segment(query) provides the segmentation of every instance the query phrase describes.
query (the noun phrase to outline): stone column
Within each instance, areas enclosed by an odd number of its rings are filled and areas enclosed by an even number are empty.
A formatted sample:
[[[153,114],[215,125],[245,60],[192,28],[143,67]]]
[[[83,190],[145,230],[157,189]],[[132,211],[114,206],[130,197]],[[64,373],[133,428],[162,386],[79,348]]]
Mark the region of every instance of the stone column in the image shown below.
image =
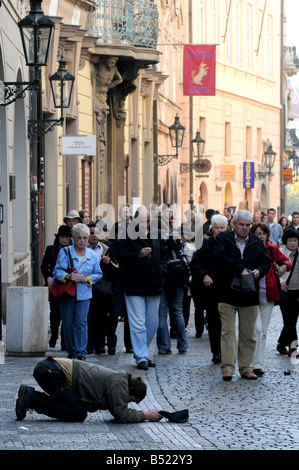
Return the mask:
[[[46,354],[48,343],[48,287],[7,287],[7,312],[6,335],[6,354],[13,356],[42,356]]]

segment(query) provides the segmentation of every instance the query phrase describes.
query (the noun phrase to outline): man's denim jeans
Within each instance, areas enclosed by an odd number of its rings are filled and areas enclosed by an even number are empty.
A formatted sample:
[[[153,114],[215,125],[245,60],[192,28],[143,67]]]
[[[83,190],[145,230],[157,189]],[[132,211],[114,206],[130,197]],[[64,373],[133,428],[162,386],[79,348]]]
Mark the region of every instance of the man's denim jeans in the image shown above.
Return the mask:
[[[164,289],[163,293],[161,296],[159,311],[159,325],[157,333],[157,345],[159,351],[164,351],[171,350],[171,343],[167,321],[168,317],[168,309],[172,319],[174,329],[176,334],[177,344],[177,350],[188,348],[188,343],[186,338],[185,325],[182,308],[184,292],[183,287],[169,287]]]
[[[160,295],[156,296],[125,296],[129,323],[130,327],[131,341],[136,361],[137,364],[143,361],[148,361],[149,357],[149,346],[156,333],[158,326],[159,318],[158,313],[159,309]]]

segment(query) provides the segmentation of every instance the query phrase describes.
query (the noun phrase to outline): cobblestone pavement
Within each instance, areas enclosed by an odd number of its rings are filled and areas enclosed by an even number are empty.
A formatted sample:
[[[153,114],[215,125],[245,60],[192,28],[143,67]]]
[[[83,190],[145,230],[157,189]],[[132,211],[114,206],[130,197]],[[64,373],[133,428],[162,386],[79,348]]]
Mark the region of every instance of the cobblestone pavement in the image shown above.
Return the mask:
[[[188,355],[177,355],[176,341],[172,339],[172,354],[168,356],[158,356],[155,339],[152,344],[152,354],[157,366],[146,371],[137,371],[133,356],[125,353],[123,347],[123,323],[118,324],[118,349],[115,356],[103,355],[89,355],[87,360],[118,370],[132,371],[144,378],[148,385],[148,395],[140,405],[131,404],[139,409],[162,409],[170,411],[188,408],[190,416],[186,424],[173,424],[164,419],[157,423],[117,424],[106,410],[88,415],[84,423],[62,423],[34,413],[29,413],[23,422],[15,421],[15,401],[20,383],[37,386],[32,376],[33,368],[41,357],[17,357],[5,356],[4,364],[0,364],[0,450],[70,450],[149,451],[153,452],[178,451],[183,455],[189,451],[212,450],[297,450],[299,446],[299,430],[297,424],[299,420],[298,391],[299,365],[292,363],[290,358],[277,354],[276,344],[282,324],[280,310],[275,307],[269,329],[265,362],[265,375],[254,382],[242,379],[236,371],[232,382],[224,382],[221,377],[220,366],[212,364],[207,330],[200,339],[196,338],[192,316],[187,332],[189,344]],[[65,356],[58,346],[47,351],[47,355]],[[292,369],[291,375],[283,375],[286,369]]]

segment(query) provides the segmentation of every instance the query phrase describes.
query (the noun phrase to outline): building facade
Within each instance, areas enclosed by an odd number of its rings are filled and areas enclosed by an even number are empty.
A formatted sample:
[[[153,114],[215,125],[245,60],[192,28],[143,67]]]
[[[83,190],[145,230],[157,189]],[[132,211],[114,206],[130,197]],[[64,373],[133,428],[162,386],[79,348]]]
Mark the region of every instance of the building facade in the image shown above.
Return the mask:
[[[200,129],[202,137],[206,140],[206,152],[211,158],[212,168],[208,178],[204,180],[197,178],[194,184],[196,195],[206,208],[210,207],[222,211],[225,206],[232,206],[237,209],[246,208],[253,212],[257,208],[265,210],[273,206],[279,214],[281,198],[281,161],[282,157],[281,136],[281,94],[282,6],[281,2],[273,2],[237,0],[232,2],[228,0],[193,1],[193,18],[197,18],[197,25],[193,20],[193,44],[216,44],[216,93],[214,97],[194,97],[193,102],[194,127]],[[264,155],[271,145],[276,155],[275,163],[270,175],[264,165]],[[244,165],[249,163],[254,165],[255,177],[247,189],[244,185]]]
[[[55,233],[70,209],[89,210],[93,221],[103,217],[113,208],[117,221],[119,205],[124,202],[151,203],[153,198],[153,166],[151,162],[153,151],[153,103],[162,79],[155,66],[159,61],[159,53],[157,49],[158,15],[156,3],[148,1],[132,0],[110,1],[68,0],[35,2],[11,0],[1,2],[0,29],[0,81],[3,101],[3,82],[29,82],[31,72],[25,63],[18,23],[37,4],[41,4],[44,14],[56,22],[47,66],[41,69],[41,86],[38,91],[27,91],[22,98],[0,105],[1,159],[1,212],[4,221],[1,225],[2,249],[2,306],[5,311],[5,292],[8,285],[41,285],[40,264],[46,245],[53,243]],[[65,61],[68,72],[76,78],[70,105],[64,112],[62,126],[60,120],[60,110],[54,107],[49,78],[54,74],[61,59]],[[96,152],[92,155],[62,155],[62,139],[66,136],[81,136],[96,135]],[[36,108],[38,124],[29,127],[32,108]],[[48,130],[40,128],[40,123],[57,122]]]
[[[5,286],[42,284],[39,267],[46,245],[53,243],[54,236],[69,210],[89,209],[92,221],[105,217],[109,223],[118,218],[118,208],[123,202],[132,205],[162,203],[192,206],[197,205],[222,211],[225,205],[249,209],[273,207],[280,211],[282,154],[281,125],[282,114],[281,61],[282,1],[270,2],[259,0],[43,0],[43,12],[56,22],[48,65],[41,70],[42,86],[39,93],[31,92],[7,106],[0,106],[1,203],[2,304],[5,308]],[[0,10],[0,82],[30,81],[30,70],[25,64],[18,23],[30,11],[30,0],[2,0]],[[183,53],[185,44],[216,44],[216,96],[183,96]],[[28,138],[28,123],[34,105],[39,111],[38,118],[46,120],[58,119],[61,112],[54,107],[49,80],[62,57],[75,80],[70,107],[65,110],[63,125],[55,125],[50,132]],[[182,172],[182,164],[194,162],[190,143],[198,130],[205,141],[204,157],[210,161],[211,168],[204,177],[195,171]],[[96,153],[91,155],[62,155],[62,137],[96,135]],[[176,157],[164,165],[158,165],[158,156],[175,154],[169,136],[169,129],[177,115],[185,129],[184,142]],[[265,172],[263,157],[270,143],[277,156],[270,175]],[[246,163],[254,164],[255,178],[252,188],[244,188],[243,168]],[[185,215],[181,212],[176,223]]]

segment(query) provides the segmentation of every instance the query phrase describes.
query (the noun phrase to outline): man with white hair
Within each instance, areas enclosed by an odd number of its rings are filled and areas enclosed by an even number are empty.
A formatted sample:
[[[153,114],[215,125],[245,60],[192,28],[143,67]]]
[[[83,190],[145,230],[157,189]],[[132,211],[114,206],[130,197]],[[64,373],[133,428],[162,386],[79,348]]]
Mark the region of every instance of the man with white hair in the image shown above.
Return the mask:
[[[256,342],[255,337],[255,325],[258,313],[259,295],[258,281],[267,273],[271,265],[271,261],[261,240],[249,231],[253,220],[250,212],[246,210],[238,210],[233,217],[234,230],[221,233],[217,236],[215,250],[216,273],[218,289],[219,310],[221,321],[221,367],[223,380],[230,381],[234,373],[237,359],[240,374],[242,378],[252,380],[258,379],[251,367]],[[252,271],[255,282],[255,291],[243,292],[232,289],[232,281],[236,275],[239,279],[248,273],[248,270]],[[238,327],[239,331],[238,340],[239,344],[237,345],[235,328],[236,312],[238,312]]]
[[[220,233],[228,230],[228,218],[224,215],[217,214],[212,216],[211,221],[211,229],[213,236],[204,239],[202,247],[193,255],[192,264],[192,291],[194,295],[198,295],[198,299],[200,300],[203,307],[207,311],[208,332],[212,356],[212,363],[217,364],[221,362],[221,348],[220,344],[221,324],[218,308],[218,287],[216,283],[214,250],[216,243],[216,238]]]

